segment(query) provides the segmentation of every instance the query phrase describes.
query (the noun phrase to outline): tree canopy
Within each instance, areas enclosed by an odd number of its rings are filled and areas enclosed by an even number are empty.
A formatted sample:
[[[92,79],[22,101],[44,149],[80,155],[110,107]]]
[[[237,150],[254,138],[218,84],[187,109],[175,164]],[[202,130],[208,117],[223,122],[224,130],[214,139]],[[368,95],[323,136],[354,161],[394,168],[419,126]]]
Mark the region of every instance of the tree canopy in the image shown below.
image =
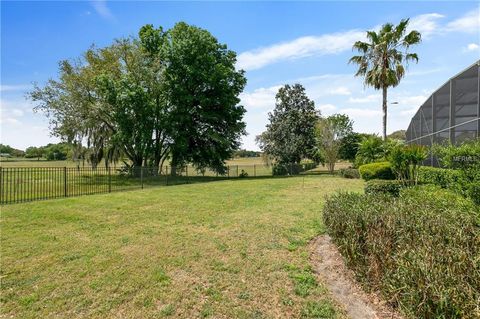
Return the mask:
[[[382,90],[383,132],[383,139],[386,140],[387,136],[386,132],[387,128],[387,91],[389,87],[394,87],[398,85],[405,74],[406,66],[410,61],[418,62],[418,55],[409,51],[410,47],[421,42],[421,35],[418,31],[414,30],[407,32],[409,19],[402,19],[398,25],[387,23],[382,26],[379,31],[367,31],[367,42],[358,41],[353,45],[353,49],[358,51],[359,55],[354,56],[348,61],[358,65],[358,69],[355,76],[363,76],[365,86],[370,86],[378,90]]]
[[[189,162],[199,167],[208,167],[223,173],[225,160],[230,158],[239,145],[239,137],[245,133],[245,125],[242,119],[245,112],[238,97],[246,83],[244,72],[235,70],[236,55],[207,31],[184,23],[178,23],[168,31],[148,25],[141,27],[138,38],[118,39],[105,48],[92,47],[76,60],[60,62],[60,75],[58,80],[51,79],[44,87],[36,86],[29,96],[37,104],[35,110],[45,112],[50,121],[51,133],[77,146],[80,151],[84,143],[92,152],[92,164],[98,163],[104,158],[108,164],[124,155],[133,166],[151,165],[160,167],[169,156],[174,165],[182,165]]]
[[[276,95],[276,102],[275,109],[269,115],[270,122],[267,126],[267,130],[256,138],[261,150],[267,154],[280,164],[293,163],[298,163],[304,158],[314,159],[316,154],[315,131],[315,126],[320,116],[319,111],[315,110],[314,102],[309,99],[305,92],[305,88],[299,84],[295,84],[281,87]]]
[[[338,158],[343,139],[351,134],[353,129],[353,122],[347,115],[341,114],[335,114],[328,117],[319,119],[316,128],[316,135],[318,147],[321,154],[328,166],[329,171],[333,173],[336,162]]]

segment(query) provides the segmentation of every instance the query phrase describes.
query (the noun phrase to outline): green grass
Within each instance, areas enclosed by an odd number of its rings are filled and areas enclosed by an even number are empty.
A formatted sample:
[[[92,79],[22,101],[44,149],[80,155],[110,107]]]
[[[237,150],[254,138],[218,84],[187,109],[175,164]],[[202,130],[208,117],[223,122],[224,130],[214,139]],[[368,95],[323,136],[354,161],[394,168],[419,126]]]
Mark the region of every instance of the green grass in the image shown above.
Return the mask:
[[[56,161],[49,161],[43,158],[38,159],[36,158],[8,158],[0,157],[0,166],[7,167],[77,167],[78,164],[81,167],[90,167],[90,165],[86,160],[85,162],[79,161],[79,162],[70,160]],[[249,157],[247,158],[234,158],[226,161],[226,165],[265,165],[261,157]],[[120,161],[115,165],[119,167],[124,164]],[[98,165],[104,168],[104,160]]]
[[[362,191],[363,181],[324,176],[228,180],[148,189],[123,193],[116,193],[3,206],[1,216],[1,314],[6,317],[29,318],[55,317],[62,318],[156,318],[167,317],[198,318],[263,318],[286,317],[311,318],[343,318],[344,314],[329,298],[324,286],[316,281],[309,265],[307,242],[316,235],[324,232],[321,213],[325,195],[340,189]]]

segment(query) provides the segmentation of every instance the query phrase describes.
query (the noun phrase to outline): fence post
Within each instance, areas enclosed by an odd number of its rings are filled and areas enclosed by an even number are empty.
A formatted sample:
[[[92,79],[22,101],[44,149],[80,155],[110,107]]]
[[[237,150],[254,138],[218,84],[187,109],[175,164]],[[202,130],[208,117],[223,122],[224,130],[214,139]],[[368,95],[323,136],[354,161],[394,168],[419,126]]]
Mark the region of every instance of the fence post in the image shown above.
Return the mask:
[[[111,169],[109,165],[108,170],[108,192],[111,193]]]
[[[141,165],[140,169],[141,185],[141,189],[145,188],[144,187],[143,174],[143,168]]]
[[[237,167],[236,172],[237,172],[236,176],[239,177],[239,167],[237,164]]]
[[[231,177],[230,176],[230,167],[231,166],[227,165],[227,178]]]
[[[185,168],[186,172],[186,174],[187,184],[189,184],[188,169],[188,163]]]
[[[256,177],[256,166],[254,163],[254,177]]]
[[[68,193],[67,180],[67,169],[68,168],[64,167],[64,197],[68,197]]]

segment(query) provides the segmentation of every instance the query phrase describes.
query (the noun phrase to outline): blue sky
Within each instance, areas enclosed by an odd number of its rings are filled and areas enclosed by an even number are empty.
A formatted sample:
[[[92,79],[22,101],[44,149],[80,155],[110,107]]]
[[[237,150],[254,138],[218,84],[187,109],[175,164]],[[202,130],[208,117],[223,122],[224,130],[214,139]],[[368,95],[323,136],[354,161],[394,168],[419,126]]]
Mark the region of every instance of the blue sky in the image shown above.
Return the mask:
[[[113,39],[136,34],[141,26],[148,23],[169,28],[180,20],[206,29],[238,54],[238,67],[246,70],[247,86],[241,97],[247,112],[245,118],[248,134],[242,141],[247,149],[257,149],[253,138],[263,131],[275,102],[274,96],[280,85],[288,83],[301,83],[306,87],[307,93],[324,115],[346,113],[355,121],[354,130],[362,132],[377,133],[381,132],[381,97],[379,92],[363,87],[361,79],[353,77],[355,67],[347,64],[353,42],[363,37],[366,30],[373,29],[386,22],[398,23],[402,18],[411,17],[411,26],[421,32],[424,38],[422,43],[413,50],[420,55],[420,63],[411,65],[403,82],[389,92],[389,102],[399,102],[390,106],[388,132],[406,128],[412,115],[428,96],[450,77],[480,59],[480,11],[478,2],[227,2],[106,2],[102,1],[52,2],[9,2],[1,1],[1,142],[22,149],[32,145],[41,145],[57,140],[49,136],[48,123],[43,115],[32,113],[32,103],[23,98],[33,82],[42,83],[57,76],[58,60],[78,58],[92,43],[101,46],[110,44]]]

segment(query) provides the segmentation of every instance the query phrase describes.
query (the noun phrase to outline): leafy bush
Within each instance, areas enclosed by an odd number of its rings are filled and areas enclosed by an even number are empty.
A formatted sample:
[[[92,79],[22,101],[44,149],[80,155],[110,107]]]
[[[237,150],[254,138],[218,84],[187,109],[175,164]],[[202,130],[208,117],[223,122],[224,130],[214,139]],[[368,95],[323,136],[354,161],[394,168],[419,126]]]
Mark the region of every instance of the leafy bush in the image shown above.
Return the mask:
[[[423,166],[419,167],[418,174],[418,180],[424,183],[432,184],[445,188],[455,190],[455,189],[459,190],[460,186],[462,183],[462,176],[461,172],[456,170],[431,167]]]
[[[400,308],[409,318],[480,318],[480,310],[477,303],[480,298],[480,249],[480,213],[473,206],[471,202],[449,191],[430,187],[415,187],[402,190],[398,198],[381,195],[364,195],[352,193],[340,193],[329,198],[324,207],[323,217],[329,233],[345,258],[349,267],[354,270],[359,280],[368,288],[380,291],[391,304]]]
[[[395,176],[391,168],[391,164],[388,162],[379,162],[377,163],[366,164],[359,167],[359,171],[360,175],[363,179],[367,181],[373,179],[384,179],[388,180],[395,179]]]
[[[366,183],[365,188],[365,194],[388,194],[393,196],[398,197],[401,189],[405,187],[405,185],[402,181],[396,180],[371,180]]]
[[[238,177],[243,178],[245,178],[249,176],[247,172],[246,171],[242,169]]]
[[[360,174],[358,169],[351,168],[348,168],[344,169],[340,169],[339,172],[340,176],[351,179],[356,179],[360,178]]]
[[[391,165],[393,171],[397,176],[397,178],[407,184],[411,182],[417,185],[418,175],[418,168],[421,163],[426,159],[427,155],[427,151],[425,147],[420,145],[396,145],[391,148],[388,157],[388,159]]]
[[[470,197],[475,204],[480,206],[480,183],[478,180],[477,182],[473,182],[468,185],[467,195]]]
[[[453,145],[441,146],[437,145],[433,147],[433,152],[437,157],[442,166],[446,168],[461,170],[465,175],[465,177],[471,180],[480,180],[480,139],[474,139],[476,140],[467,141],[458,146]]]
[[[355,165],[358,166],[375,162],[379,161],[384,159],[384,151],[383,142],[381,138],[375,135],[371,135],[363,139],[363,140],[359,145],[355,160]]]
[[[316,167],[316,163],[305,163],[301,164],[275,164],[272,168],[273,176],[299,175],[302,172],[312,169]]]

